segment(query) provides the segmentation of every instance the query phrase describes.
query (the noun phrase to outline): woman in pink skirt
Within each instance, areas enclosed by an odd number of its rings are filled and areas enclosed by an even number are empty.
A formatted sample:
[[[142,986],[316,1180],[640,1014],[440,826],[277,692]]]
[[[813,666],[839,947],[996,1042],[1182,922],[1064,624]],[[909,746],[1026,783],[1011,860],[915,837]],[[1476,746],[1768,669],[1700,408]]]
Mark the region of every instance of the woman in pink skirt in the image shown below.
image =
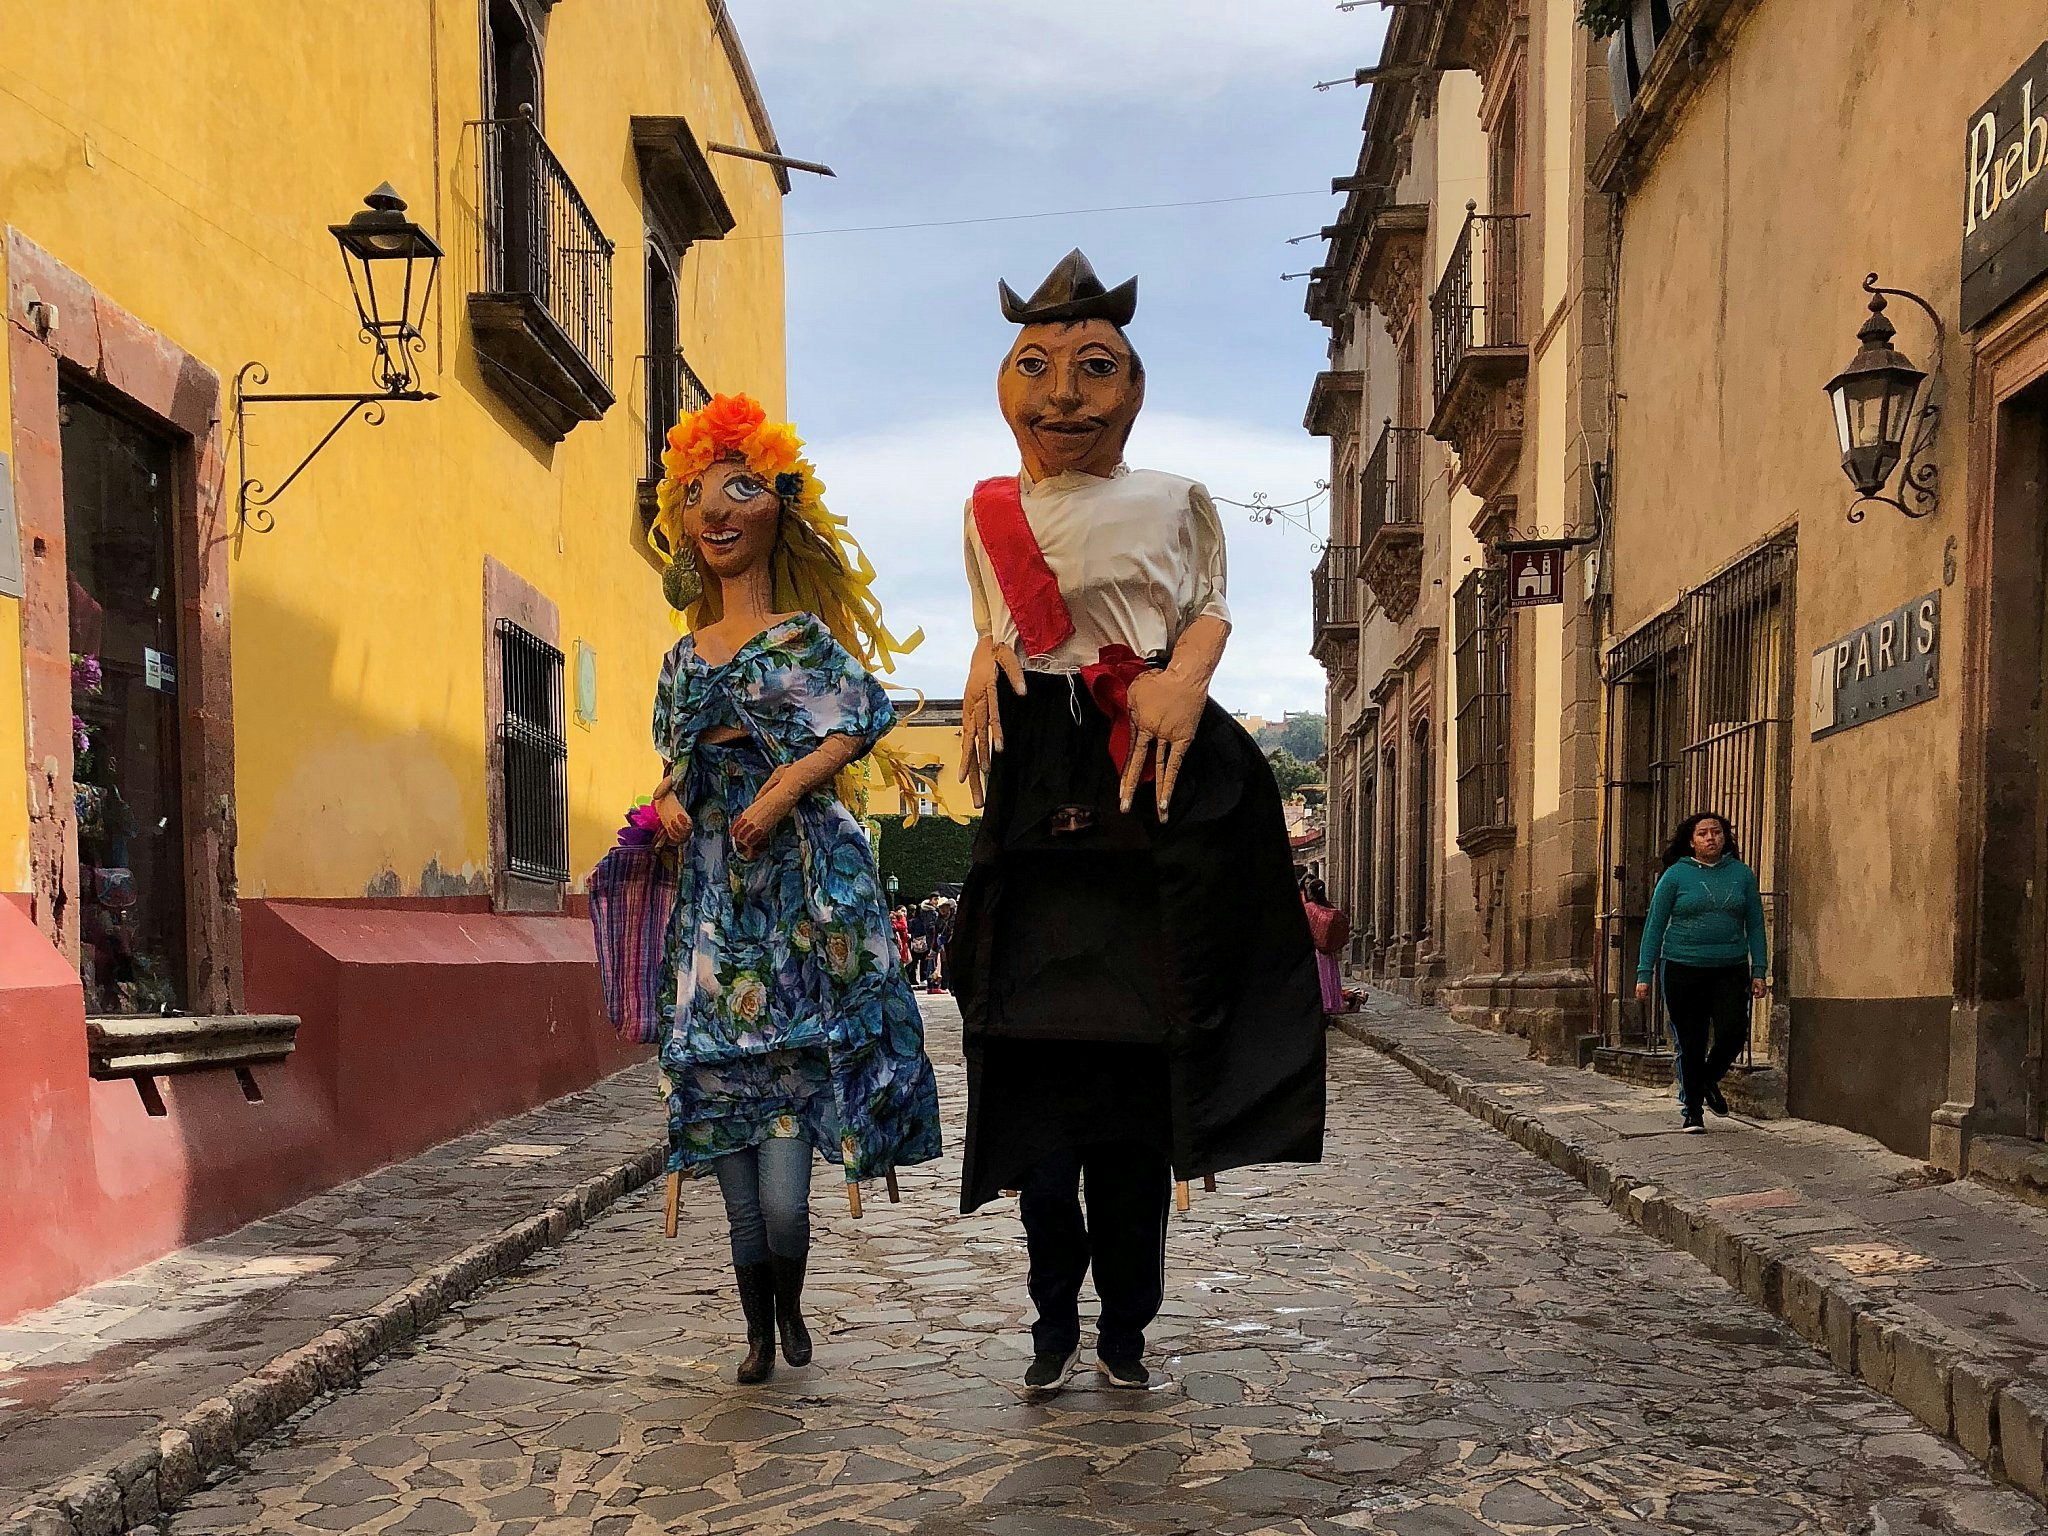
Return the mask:
[[[1322,997],[1322,1010],[1327,1018],[1344,1012],[1339,957],[1349,940],[1349,922],[1344,912],[1328,903],[1326,889],[1322,880],[1311,878],[1303,882],[1302,897],[1314,944]]]

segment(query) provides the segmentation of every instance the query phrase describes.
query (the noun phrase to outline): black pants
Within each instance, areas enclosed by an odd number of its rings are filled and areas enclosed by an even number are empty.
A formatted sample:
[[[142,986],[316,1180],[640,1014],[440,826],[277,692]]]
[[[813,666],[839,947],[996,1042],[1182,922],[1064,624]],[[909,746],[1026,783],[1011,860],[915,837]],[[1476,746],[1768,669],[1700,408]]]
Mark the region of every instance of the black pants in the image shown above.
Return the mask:
[[[1698,1113],[1706,1090],[1717,1085],[1748,1042],[1752,990],[1749,966],[1693,967],[1667,961],[1663,966],[1662,987],[1666,1013],[1676,1040],[1679,1088],[1682,1105],[1688,1113]]]
[[[1100,1304],[1097,1353],[1112,1360],[1136,1359],[1143,1354],[1145,1329],[1155,1318],[1163,1301],[1164,1255],[1171,1185],[1171,1166],[1161,1153],[1140,1143],[1112,1142],[1055,1154],[1033,1167],[1020,1190],[1020,1213],[1025,1227],[1030,1262],[1029,1291],[1039,1315],[1032,1330],[1036,1352],[1066,1354],[1080,1343],[1079,1291],[1092,1264]],[[1084,1221],[1080,1188],[1085,1177],[1087,1213]]]

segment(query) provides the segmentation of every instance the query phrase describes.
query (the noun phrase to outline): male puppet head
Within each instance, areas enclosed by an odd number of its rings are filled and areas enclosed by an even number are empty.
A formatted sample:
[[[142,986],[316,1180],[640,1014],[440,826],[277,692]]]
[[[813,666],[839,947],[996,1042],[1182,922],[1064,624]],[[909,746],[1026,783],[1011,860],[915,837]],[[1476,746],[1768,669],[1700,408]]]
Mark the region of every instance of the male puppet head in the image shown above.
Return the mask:
[[[1016,438],[1025,471],[1035,481],[1070,470],[1106,478],[1116,470],[1144,396],[1144,367],[1122,331],[1136,311],[1136,278],[1106,291],[1086,257],[1076,248],[1056,266],[1026,302],[1004,282],[999,284],[1004,317],[1022,328],[998,375],[1000,407]]]

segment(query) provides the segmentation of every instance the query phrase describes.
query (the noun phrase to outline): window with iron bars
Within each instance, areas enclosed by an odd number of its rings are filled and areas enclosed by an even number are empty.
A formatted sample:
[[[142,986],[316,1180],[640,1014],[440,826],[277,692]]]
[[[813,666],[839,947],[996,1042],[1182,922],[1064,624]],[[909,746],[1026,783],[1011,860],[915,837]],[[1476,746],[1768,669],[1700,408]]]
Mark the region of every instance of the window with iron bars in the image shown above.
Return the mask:
[[[1785,989],[1786,853],[1789,841],[1790,755],[1796,670],[1789,653],[1796,583],[1796,546],[1789,536],[1767,542],[1611,647],[1605,661],[1608,701],[1605,751],[1603,1029],[1609,1045],[1628,1047],[1662,1040],[1661,999],[1654,989],[1648,1006],[1635,1003],[1632,990],[1645,917],[1660,868],[1659,853],[1680,819],[1697,810],[1726,815],[1762,893],[1773,977]],[[1770,1001],[1764,999],[1751,1009],[1750,1059],[1778,1059]]]
[[[1469,848],[1472,840],[1512,829],[1509,800],[1510,628],[1503,571],[1484,567],[1470,572],[1454,595],[1454,665],[1457,684],[1456,730],[1458,753],[1459,842]]]
[[[509,872],[530,879],[560,884],[568,879],[566,783],[566,741],[564,735],[564,657],[561,651],[506,618],[497,623],[500,650],[503,714],[501,733],[506,858]]]

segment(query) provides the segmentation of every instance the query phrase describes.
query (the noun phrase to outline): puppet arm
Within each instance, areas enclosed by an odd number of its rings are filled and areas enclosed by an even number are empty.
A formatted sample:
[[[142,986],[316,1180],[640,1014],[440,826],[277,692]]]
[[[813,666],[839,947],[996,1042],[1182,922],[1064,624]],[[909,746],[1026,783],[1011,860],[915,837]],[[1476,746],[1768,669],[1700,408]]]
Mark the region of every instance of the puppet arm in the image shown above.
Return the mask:
[[[774,829],[806,795],[828,783],[842,769],[861,756],[868,746],[859,734],[837,733],[827,736],[820,746],[805,756],[772,771],[750,805],[731,823],[732,842],[743,856],[753,858],[765,848]]]
[[[1021,695],[1027,689],[1022,667],[1014,651],[983,633],[977,644],[963,694],[963,752],[959,777],[968,786],[974,806],[979,810],[984,804],[984,782],[991,763],[991,753],[1003,750],[997,690],[999,676],[1006,679],[1013,691]]]
[[[1148,752],[1154,755],[1159,820],[1165,820],[1180,767],[1207,704],[1210,682],[1223,656],[1231,628],[1228,620],[1206,615],[1193,620],[1183,632],[1165,669],[1145,674],[1131,682],[1128,695],[1132,724],[1132,745],[1120,790],[1122,810],[1128,811],[1143,773]]]

